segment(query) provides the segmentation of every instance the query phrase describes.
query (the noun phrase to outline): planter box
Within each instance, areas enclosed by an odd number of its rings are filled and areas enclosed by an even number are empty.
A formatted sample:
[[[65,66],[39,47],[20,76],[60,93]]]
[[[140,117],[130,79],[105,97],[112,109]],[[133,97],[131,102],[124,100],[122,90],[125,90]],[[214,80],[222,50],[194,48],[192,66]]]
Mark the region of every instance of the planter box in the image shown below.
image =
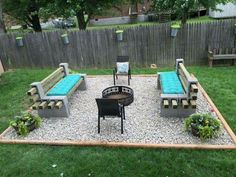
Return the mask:
[[[16,42],[18,47],[22,47],[23,45],[23,37],[16,37]]]
[[[69,44],[68,34],[62,34],[61,37],[63,41],[64,44]]]

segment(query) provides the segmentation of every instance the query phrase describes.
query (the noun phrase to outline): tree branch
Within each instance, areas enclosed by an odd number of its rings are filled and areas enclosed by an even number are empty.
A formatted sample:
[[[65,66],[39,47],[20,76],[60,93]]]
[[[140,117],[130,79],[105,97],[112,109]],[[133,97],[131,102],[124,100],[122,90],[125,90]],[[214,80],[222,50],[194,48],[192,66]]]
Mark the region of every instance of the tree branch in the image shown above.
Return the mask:
[[[111,6],[116,9],[121,13],[122,13],[122,8],[115,5]]]

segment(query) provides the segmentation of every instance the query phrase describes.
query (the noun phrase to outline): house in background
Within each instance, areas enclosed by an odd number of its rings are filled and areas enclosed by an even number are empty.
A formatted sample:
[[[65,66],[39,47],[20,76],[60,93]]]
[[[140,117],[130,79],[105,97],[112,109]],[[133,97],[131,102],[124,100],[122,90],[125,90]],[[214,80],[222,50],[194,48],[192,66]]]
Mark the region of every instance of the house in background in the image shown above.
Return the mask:
[[[103,12],[102,15],[99,15],[92,17],[91,21],[90,19],[90,24],[95,25],[105,25],[120,24],[124,24],[131,23],[134,18],[136,22],[137,21],[147,21],[148,17],[145,14],[150,11],[150,0],[144,0],[143,3],[140,3],[132,5],[127,5],[115,6],[112,8]]]
[[[223,4],[219,4],[215,7],[217,7],[217,9],[221,9],[223,11],[214,11],[210,9],[209,12],[209,16],[213,18],[225,18],[236,17],[236,4],[230,3],[228,3],[224,5]]]

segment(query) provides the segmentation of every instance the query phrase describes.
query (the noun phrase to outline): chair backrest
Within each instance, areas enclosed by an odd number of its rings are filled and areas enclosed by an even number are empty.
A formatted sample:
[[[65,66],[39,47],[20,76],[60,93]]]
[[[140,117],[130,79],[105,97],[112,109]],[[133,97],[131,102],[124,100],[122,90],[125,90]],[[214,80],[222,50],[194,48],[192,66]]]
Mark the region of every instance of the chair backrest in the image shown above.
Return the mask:
[[[129,56],[117,56],[117,62],[129,62]]]
[[[97,105],[98,107],[99,115],[102,116],[108,115],[113,116],[121,116],[121,114],[119,106],[118,101],[117,99],[101,98],[96,98]]]

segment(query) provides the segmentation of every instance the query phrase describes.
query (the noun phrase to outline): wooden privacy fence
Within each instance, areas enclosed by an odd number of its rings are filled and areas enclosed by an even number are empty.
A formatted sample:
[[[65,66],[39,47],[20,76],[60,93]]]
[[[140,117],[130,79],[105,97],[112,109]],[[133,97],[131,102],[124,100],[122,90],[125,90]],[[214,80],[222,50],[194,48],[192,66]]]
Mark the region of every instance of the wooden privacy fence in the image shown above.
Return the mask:
[[[174,66],[175,58],[184,58],[187,65],[198,65],[207,63],[207,52],[208,46],[220,48],[221,47],[234,47],[234,26],[236,19],[230,20],[216,21],[208,23],[188,24],[182,26],[175,38],[170,37],[170,23],[150,26],[143,26],[125,29],[123,36],[123,41],[117,41],[116,36],[115,29],[106,29],[68,32],[69,44],[64,44],[61,35],[64,31],[60,31],[37,33],[28,33],[23,36],[23,47],[16,46],[16,34],[0,35],[0,57],[5,68],[22,68],[26,67],[31,68],[38,67],[42,68],[47,67],[57,67],[60,62],[68,62],[71,68],[83,68],[90,67],[105,68],[113,66],[117,55],[126,55],[130,56],[130,61],[133,66],[140,67],[148,66],[153,63],[159,66]]]

